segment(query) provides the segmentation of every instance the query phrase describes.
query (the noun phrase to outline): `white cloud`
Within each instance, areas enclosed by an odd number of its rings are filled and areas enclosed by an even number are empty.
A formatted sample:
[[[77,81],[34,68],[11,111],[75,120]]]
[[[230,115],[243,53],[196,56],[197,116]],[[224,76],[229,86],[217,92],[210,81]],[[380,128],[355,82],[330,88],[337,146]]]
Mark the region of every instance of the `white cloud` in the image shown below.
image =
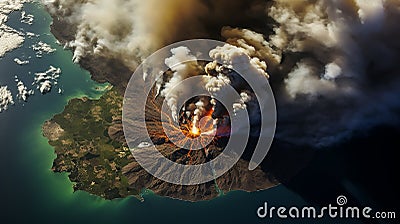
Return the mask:
[[[10,91],[7,86],[0,86],[0,112],[4,111],[8,109],[9,105],[13,105],[14,103],[12,95]]]

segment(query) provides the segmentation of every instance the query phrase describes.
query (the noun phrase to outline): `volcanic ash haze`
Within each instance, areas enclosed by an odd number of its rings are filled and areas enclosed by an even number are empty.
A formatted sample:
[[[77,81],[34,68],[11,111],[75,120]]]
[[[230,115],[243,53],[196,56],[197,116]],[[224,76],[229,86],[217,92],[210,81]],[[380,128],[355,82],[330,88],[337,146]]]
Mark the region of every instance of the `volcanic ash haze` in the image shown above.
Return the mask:
[[[78,62],[85,54],[105,54],[110,57],[115,57],[121,60],[134,70],[138,63],[151,53],[165,45],[181,40],[192,38],[211,37],[218,38],[222,27],[231,23],[241,25],[258,23],[262,24],[265,17],[265,2],[261,0],[240,1],[184,0],[170,0],[166,1],[154,0],[143,1],[135,0],[97,0],[93,1],[81,0],[71,0],[67,1],[57,0],[43,0],[51,13],[65,18],[76,27],[75,38],[67,44],[74,49],[74,61]],[[240,15],[244,10],[248,16],[231,16],[235,14]],[[232,14],[226,14],[227,10]]]
[[[78,0],[65,1],[57,0],[43,0],[52,15],[66,21],[73,29],[73,38],[66,39],[65,44],[74,50],[74,62],[81,62],[84,58],[99,57],[119,61],[132,72],[140,62],[151,53],[167,44],[185,39],[196,38],[214,38],[226,40],[228,48],[236,47],[250,58],[254,64],[258,64],[260,69],[269,74],[271,85],[274,90],[278,108],[277,138],[296,144],[307,144],[315,146],[326,146],[350,137],[355,131],[365,130],[379,124],[398,124],[400,104],[398,97],[400,86],[399,75],[400,69],[397,61],[400,56],[400,31],[397,24],[400,19],[400,0],[276,0],[272,1],[252,0],[222,1],[200,0],[141,1],[135,0],[96,0],[92,1]],[[183,78],[188,76],[187,71],[176,71]]]

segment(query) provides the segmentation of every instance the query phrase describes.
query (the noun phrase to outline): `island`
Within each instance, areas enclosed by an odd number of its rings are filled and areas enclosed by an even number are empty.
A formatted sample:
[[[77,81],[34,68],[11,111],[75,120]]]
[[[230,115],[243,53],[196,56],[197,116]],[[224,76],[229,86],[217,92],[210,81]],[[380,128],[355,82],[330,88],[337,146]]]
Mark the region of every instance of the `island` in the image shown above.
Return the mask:
[[[150,190],[157,195],[190,201],[210,200],[233,190],[239,190],[251,192],[270,188],[280,183],[265,167],[259,166],[253,171],[248,170],[250,153],[245,154],[230,170],[220,177],[207,183],[191,186],[184,186],[171,184],[158,179],[149,174],[135,161],[125,141],[122,124],[122,105],[124,92],[130,78],[134,71],[118,59],[88,52],[80,57],[79,63],[81,67],[89,71],[93,80],[102,83],[109,82],[114,88],[107,90],[100,99],[79,98],[70,100],[63,111],[46,122],[43,126],[43,133],[53,147],[57,156],[51,169],[55,172],[67,172],[70,180],[74,183],[74,190],[81,190],[108,199],[123,198],[129,196],[140,197],[142,190]],[[167,139],[156,119],[150,119],[147,125],[153,142],[161,153],[172,161],[182,164],[201,164],[218,156],[223,149],[217,145],[209,145],[207,157],[199,151],[191,152],[187,150],[178,148]],[[50,30],[62,45],[74,40],[77,31],[76,27],[63,17],[49,10],[53,20]],[[148,111],[148,116],[155,116],[152,111]]]
[[[70,100],[62,113],[56,115],[43,125],[43,135],[49,139],[49,144],[53,146],[57,155],[52,168],[53,172],[67,172],[70,179],[74,184],[74,190],[82,190],[107,199],[122,198],[130,195],[140,198],[140,194],[145,188],[159,195],[191,201],[208,200],[233,190],[239,190],[254,191],[269,188],[278,184],[274,179],[260,168],[253,171],[248,171],[248,161],[242,159],[228,172],[214,181],[199,185],[191,186],[180,186],[161,181],[147,173],[134,159],[125,141],[122,128],[122,108],[123,96],[114,88],[110,89],[99,99],[78,98]],[[198,164],[206,162],[207,158],[198,151],[189,153],[187,150],[181,149],[170,143],[160,130],[160,124],[156,122],[150,122],[148,126],[154,144],[165,156],[174,161],[183,164],[194,163]],[[210,146],[208,150],[212,157],[216,157],[222,150],[216,146]]]

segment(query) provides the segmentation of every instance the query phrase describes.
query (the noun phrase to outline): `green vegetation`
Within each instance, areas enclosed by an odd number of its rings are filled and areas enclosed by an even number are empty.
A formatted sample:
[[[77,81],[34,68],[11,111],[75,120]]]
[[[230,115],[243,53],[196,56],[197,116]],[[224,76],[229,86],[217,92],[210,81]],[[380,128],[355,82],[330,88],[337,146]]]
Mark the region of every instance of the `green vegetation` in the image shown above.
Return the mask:
[[[58,124],[64,131],[58,138],[48,141],[54,147],[57,155],[53,165],[53,170],[57,172],[69,172],[69,178],[74,183],[74,190],[83,190],[96,195],[109,199],[124,197],[128,195],[138,194],[139,192],[129,188],[127,178],[122,174],[121,169],[129,163],[132,157],[128,148],[123,146],[126,143],[113,140],[109,135],[109,127],[116,124],[121,124],[122,108],[123,97],[115,90],[109,90],[98,100],[91,100],[86,98],[78,99],[72,99],[61,114],[55,115],[50,122]]]

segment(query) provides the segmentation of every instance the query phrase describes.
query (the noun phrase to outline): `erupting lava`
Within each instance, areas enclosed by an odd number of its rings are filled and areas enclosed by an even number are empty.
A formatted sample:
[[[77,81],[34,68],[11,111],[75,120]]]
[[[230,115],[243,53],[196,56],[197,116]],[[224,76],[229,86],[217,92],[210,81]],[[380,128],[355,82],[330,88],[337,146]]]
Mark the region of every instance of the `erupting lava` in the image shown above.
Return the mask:
[[[201,132],[199,128],[197,128],[193,123],[191,130],[190,129],[190,134],[196,137],[200,136],[201,134]]]
[[[149,99],[149,107],[157,114],[163,114],[164,118],[162,121],[158,118],[155,120],[161,121],[165,134],[161,134],[159,128],[152,129],[151,135],[167,139],[179,148],[183,148],[188,150],[187,155],[190,159],[189,163],[192,163],[191,154],[192,150],[201,150],[208,156],[208,146],[217,143],[222,138],[230,137],[230,124],[228,116],[224,116],[223,118],[213,118],[214,109],[211,104],[203,107],[205,110],[197,111],[195,105],[199,100],[198,96],[187,101],[178,113],[177,124],[174,120],[171,113],[162,111],[160,107],[160,98]],[[149,121],[152,120],[149,116]]]
[[[189,112],[184,110],[181,111],[179,119],[179,127],[177,127],[172,123],[167,123],[168,130],[168,134],[171,141],[175,143],[176,145],[189,150],[206,149],[206,147],[214,142],[220,137],[216,135],[218,133],[217,128],[218,130],[217,122],[211,116],[214,110],[211,109],[199,116],[195,116],[192,111],[189,115]]]

